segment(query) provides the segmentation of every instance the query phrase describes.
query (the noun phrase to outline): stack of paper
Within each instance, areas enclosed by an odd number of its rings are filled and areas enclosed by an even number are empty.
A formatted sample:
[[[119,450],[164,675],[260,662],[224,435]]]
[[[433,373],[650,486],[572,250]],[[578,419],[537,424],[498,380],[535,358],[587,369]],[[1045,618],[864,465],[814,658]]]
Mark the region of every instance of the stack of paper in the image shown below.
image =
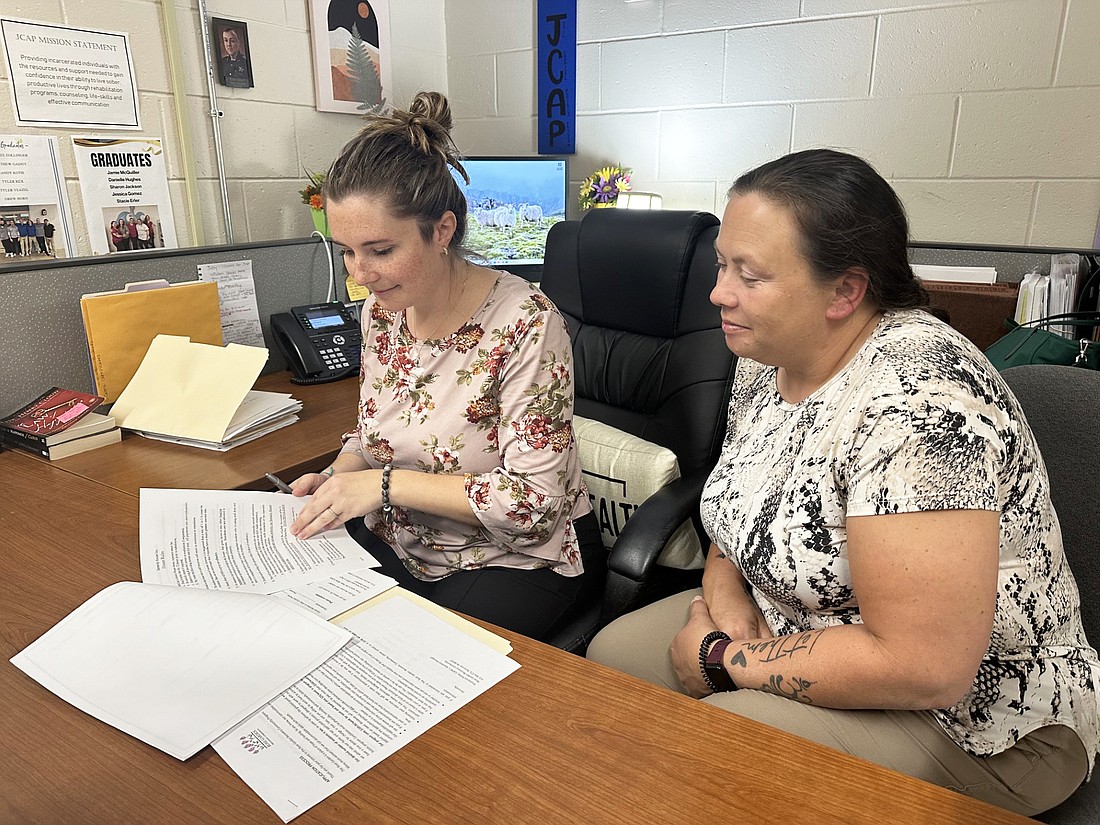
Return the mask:
[[[516,670],[507,641],[394,585],[395,581],[366,568],[377,563],[342,527],[304,541],[288,534],[287,525],[309,498],[262,492],[141,490],[141,583],[120,583],[101,591],[12,659],[13,664],[75,707],[182,760],[211,743],[224,760],[286,823],[321,801]],[[323,620],[340,613],[335,624]]]
[[[250,390],[234,414],[221,441],[210,441],[142,430],[135,430],[138,434],[154,439],[219,451],[225,451],[299,421],[297,414],[302,408],[302,403],[289,394]]]
[[[997,272],[994,267],[968,266],[948,266],[921,264],[913,264],[912,269],[918,279],[942,282],[983,284],[994,284],[997,280]]]
[[[297,421],[302,404],[287,394],[250,390],[269,356],[266,349],[233,344],[224,347],[193,343],[184,337],[161,335],[154,339],[138,369],[112,409],[113,414],[121,427],[133,430],[147,437],[221,451],[227,450]]]

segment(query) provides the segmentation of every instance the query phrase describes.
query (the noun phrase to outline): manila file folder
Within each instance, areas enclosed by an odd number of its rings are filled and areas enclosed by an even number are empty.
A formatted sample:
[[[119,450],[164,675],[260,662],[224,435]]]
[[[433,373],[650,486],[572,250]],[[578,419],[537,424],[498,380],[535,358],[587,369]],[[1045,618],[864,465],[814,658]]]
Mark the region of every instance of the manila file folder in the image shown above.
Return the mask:
[[[185,336],[193,342],[221,346],[223,342],[217,283],[212,281],[198,281],[173,284],[161,280],[127,284],[125,290],[88,294],[80,299],[96,392],[109,403],[116,401],[137,370],[154,338],[159,334]]]

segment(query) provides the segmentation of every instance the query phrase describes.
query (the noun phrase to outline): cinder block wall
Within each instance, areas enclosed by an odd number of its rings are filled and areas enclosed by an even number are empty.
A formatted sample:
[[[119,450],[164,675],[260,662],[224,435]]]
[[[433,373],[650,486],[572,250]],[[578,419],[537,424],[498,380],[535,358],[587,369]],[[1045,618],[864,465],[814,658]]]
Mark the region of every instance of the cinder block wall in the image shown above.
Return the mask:
[[[313,228],[308,208],[301,204],[297,191],[305,187],[304,169],[323,170],[362,123],[356,115],[316,112],[307,0],[207,0],[209,15],[246,22],[255,88],[239,89],[218,86],[220,125],[235,242],[308,237]],[[83,240],[87,231],[70,139],[74,135],[158,136],[165,139],[169,184],[179,245],[186,248],[199,242],[188,221],[182,146],[185,137],[192,147],[199,206],[197,220],[204,245],[225,243],[226,237],[217,171],[198,8],[195,0],[3,0],[0,14],[40,22],[129,33],[139,94],[142,132],[16,127],[6,65],[0,60],[0,134],[44,134],[58,137],[77,237]],[[394,87],[389,97],[405,103],[418,88],[447,88],[443,0],[393,0],[390,4]],[[162,5],[171,13],[182,62],[183,94],[177,99],[172,83]],[[80,239],[76,255],[90,255],[90,245]]]
[[[636,188],[661,192],[668,207],[722,210],[726,189],[738,173],[786,152],[814,146],[840,147],[866,156],[893,182],[909,208],[916,240],[1093,247],[1100,207],[1100,0],[639,0],[578,0],[578,150],[570,168],[576,181],[610,161],[632,166]],[[534,115],[534,1],[448,0],[446,35],[449,92],[460,118],[460,146],[470,154],[534,152],[537,146]]]

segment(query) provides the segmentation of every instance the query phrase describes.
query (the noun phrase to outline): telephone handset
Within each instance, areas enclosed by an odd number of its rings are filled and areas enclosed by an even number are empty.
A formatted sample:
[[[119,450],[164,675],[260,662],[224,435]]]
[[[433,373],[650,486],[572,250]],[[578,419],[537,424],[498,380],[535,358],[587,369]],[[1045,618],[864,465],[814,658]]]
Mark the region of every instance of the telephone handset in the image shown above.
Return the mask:
[[[297,384],[314,384],[332,381],[359,374],[362,338],[359,324],[349,309],[339,302],[294,307],[287,313],[272,314],[270,322],[273,338],[293,373],[291,382]]]

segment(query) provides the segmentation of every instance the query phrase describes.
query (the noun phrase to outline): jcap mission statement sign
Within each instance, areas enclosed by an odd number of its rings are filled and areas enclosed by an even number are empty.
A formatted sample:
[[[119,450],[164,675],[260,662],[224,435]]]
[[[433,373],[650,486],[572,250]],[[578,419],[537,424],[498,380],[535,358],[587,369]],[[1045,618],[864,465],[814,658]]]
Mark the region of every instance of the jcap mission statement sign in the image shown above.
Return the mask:
[[[140,129],[137,93],[130,47],[127,34],[0,18],[0,24],[17,126]]]

